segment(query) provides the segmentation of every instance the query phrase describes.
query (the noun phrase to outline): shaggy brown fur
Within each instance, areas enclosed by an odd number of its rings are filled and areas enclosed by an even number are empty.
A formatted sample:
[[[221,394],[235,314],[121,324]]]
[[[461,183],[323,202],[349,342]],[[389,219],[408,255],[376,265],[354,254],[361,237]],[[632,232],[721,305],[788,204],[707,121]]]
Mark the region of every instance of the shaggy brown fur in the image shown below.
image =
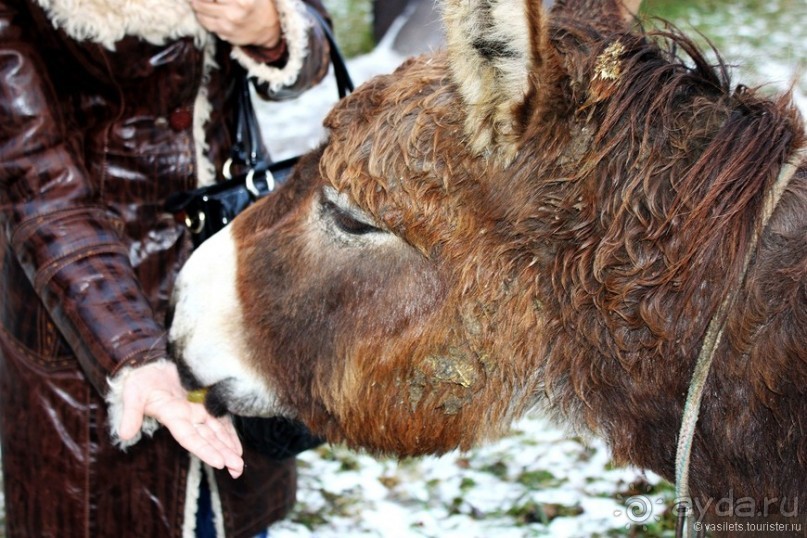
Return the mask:
[[[723,66],[711,67],[689,39],[670,28],[648,34],[628,31],[613,2],[557,2],[551,17],[529,4],[529,49],[518,51],[529,71],[500,93],[505,100],[469,99],[468,95],[499,90],[457,87],[470,82],[466,71],[505,73],[496,63],[506,49],[470,47],[409,60],[392,75],[375,78],[337,106],[327,119],[330,137],[298,170],[296,183],[237,219],[240,290],[256,365],[282,388],[281,400],[318,434],[379,452],[407,455],[443,452],[501,435],[513,419],[539,404],[561,421],[593,431],[610,442],[615,458],[671,477],[685,394],[708,323],[727,292],[737,285],[749,239],[759,225],[761,201],[784,163],[806,141],[802,121],[786,97],[771,99],[753,89],[731,86]],[[691,491],[702,498],[798,499],[807,507],[807,172],[803,167],[795,176],[762,235],[709,376],[693,448]],[[352,235],[339,226],[353,218],[322,202],[324,183],[344,192],[378,227]],[[481,84],[509,84],[503,76],[482,79]],[[583,9],[601,9],[599,19]]]

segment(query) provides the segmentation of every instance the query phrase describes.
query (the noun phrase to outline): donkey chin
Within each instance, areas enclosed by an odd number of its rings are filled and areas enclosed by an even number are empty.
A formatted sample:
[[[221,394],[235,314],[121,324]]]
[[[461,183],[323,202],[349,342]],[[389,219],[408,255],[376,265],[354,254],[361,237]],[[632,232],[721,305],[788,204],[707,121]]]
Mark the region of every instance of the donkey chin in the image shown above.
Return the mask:
[[[179,371],[184,387],[189,390],[204,389],[204,404],[215,417],[228,413],[246,416],[286,416],[277,401],[275,389],[250,366],[247,348],[242,338],[242,314],[236,291],[236,254],[229,226],[209,239],[195,251],[178,276],[172,298],[169,319],[169,349]]]

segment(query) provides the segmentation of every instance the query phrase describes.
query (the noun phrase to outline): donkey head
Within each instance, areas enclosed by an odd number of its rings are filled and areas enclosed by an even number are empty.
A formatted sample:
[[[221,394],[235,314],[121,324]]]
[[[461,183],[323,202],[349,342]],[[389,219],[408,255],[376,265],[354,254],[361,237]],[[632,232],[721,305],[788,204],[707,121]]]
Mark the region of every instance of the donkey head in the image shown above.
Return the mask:
[[[673,321],[652,301],[640,304],[630,292],[596,295],[589,273],[600,279],[664,280],[655,269],[692,241],[697,229],[661,253],[643,254],[657,243],[637,241],[638,248],[602,238],[606,215],[623,214],[669,227],[676,219],[658,215],[664,207],[630,208],[632,193],[643,187],[648,167],[614,201],[604,177],[616,185],[649,158],[699,139],[689,128],[707,130],[726,118],[717,112],[677,120],[661,151],[643,146],[654,127],[619,111],[604,117],[601,109],[622,87],[633,49],[650,46],[628,30],[638,1],[629,5],[618,0],[557,0],[550,11],[530,0],[446,0],[443,10],[448,50],[408,60],[395,73],[370,80],[332,110],[325,122],[330,134],[324,144],[301,161],[292,179],[280,191],[255,205],[193,254],[177,281],[171,340],[190,387],[208,386],[208,407],[237,414],[296,418],[329,440],[400,455],[440,453],[497,436],[530,407],[546,400],[592,425],[585,411],[597,407],[589,390],[594,379],[609,391],[619,384],[610,366],[587,361],[594,356],[632,357],[639,349],[664,355],[668,350],[655,342]],[[612,299],[615,328],[589,314]],[[658,167],[654,173],[675,175],[685,158]],[[636,158],[609,161],[617,145]],[[614,259],[637,268],[608,271]],[[680,350],[695,342],[682,337],[673,344]],[[612,145],[602,132],[623,133]],[[684,379],[686,364],[668,374]],[[598,331],[608,332],[608,338],[596,342]],[[676,399],[685,389],[669,387]],[[614,224],[614,234],[631,235]]]

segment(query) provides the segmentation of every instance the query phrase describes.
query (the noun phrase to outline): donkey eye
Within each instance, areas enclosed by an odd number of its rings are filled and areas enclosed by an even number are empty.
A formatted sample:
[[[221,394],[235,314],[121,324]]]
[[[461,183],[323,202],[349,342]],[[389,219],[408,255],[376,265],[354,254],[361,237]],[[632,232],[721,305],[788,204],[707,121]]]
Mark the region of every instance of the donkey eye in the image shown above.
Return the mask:
[[[334,203],[326,200],[322,205],[324,211],[329,214],[337,228],[345,233],[353,235],[363,235],[369,233],[382,231],[380,229],[363,221],[359,220],[347,212],[343,210]]]
[[[339,192],[329,186],[325,186],[320,193],[320,209],[322,217],[328,221],[334,228],[344,234],[356,236],[384,231],[373,224],[373,218],[355,205],[346,194]]]

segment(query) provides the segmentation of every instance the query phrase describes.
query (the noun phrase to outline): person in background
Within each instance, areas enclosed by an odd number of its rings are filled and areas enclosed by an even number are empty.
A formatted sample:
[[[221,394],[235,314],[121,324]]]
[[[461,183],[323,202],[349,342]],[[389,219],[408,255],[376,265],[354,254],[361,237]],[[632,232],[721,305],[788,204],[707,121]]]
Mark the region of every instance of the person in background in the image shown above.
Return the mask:
[[[324,77],[328,67],[328,45],[310,10],[326,13],[318,0],[125,0],[0,0],[0,298],[0,415],[7,537],[107,537],[254,536],[287,513],[295,500],[296,474],[293,458],[278,462],[255,454],[241,444],[229,418],[213,418],[200,403],[191,403],[167,354],[164,320],[175,276],[192,249],[186,230],[163,207],[169,194],[221,180],[222,164],[228,159],[234,126],[237,80],[248,73],[262,99],[292,99]]]

